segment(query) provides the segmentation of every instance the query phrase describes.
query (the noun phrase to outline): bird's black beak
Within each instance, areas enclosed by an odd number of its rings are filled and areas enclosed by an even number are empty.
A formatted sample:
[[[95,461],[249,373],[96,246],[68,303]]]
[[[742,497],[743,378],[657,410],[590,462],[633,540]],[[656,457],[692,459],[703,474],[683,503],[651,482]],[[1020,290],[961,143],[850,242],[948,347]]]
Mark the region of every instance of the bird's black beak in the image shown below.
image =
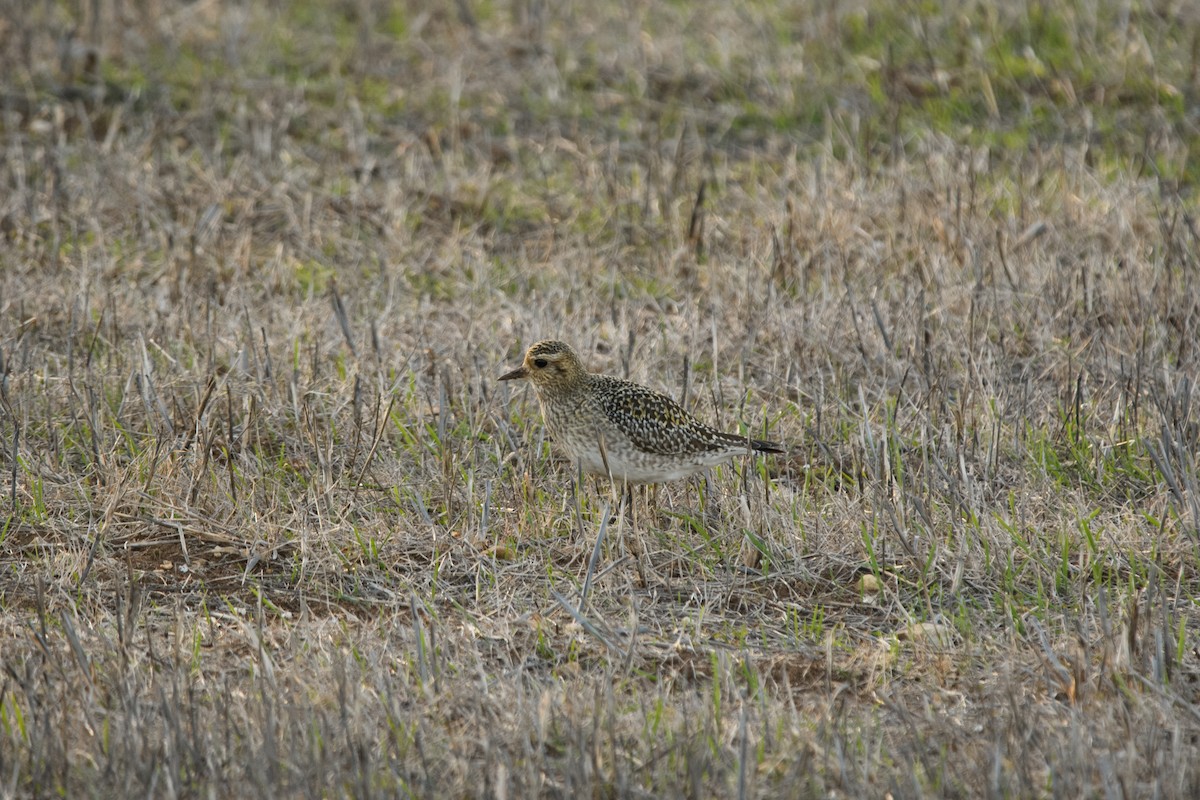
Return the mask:
[[[503,375],[498,380],[503,381],[523,379],[527,378],[528,374],[526,369],[522,364],[522,366]]]

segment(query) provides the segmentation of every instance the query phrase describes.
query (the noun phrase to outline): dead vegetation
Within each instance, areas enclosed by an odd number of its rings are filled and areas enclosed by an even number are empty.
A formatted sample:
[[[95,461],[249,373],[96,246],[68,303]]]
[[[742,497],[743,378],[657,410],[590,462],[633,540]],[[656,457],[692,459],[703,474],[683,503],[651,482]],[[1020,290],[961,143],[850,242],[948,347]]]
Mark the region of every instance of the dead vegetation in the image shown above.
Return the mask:
[[[0,792],[5,796],[1023,796],[1192,797],[1200,790],[1200,511],[1197,496],[1195,145],[1196,53],[1186,4],[1137,10],[1113,2],[1056,11],[1041,3],[972,4],[947,13],[868,2],[789,10],[758,3],[620,4],[316,2],[46,3],[1,3],[0,388],[0,643]],[[791,442],[793,451],[662,488],[633,528],[608,487],[582,482],[552,458],[531,394],[495,382],[531,340],[568,338],[594,367],[666,389],[710,421]]]

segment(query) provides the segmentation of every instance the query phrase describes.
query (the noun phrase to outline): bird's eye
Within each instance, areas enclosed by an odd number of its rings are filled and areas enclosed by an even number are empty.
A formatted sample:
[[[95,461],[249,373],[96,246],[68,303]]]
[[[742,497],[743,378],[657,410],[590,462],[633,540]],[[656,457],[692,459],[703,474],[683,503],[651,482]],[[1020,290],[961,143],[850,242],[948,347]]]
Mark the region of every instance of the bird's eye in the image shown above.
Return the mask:
[[[544,368],[548,365],[548,361],[543,358],[539,358],[534,360],[534,364],[538,369]]]

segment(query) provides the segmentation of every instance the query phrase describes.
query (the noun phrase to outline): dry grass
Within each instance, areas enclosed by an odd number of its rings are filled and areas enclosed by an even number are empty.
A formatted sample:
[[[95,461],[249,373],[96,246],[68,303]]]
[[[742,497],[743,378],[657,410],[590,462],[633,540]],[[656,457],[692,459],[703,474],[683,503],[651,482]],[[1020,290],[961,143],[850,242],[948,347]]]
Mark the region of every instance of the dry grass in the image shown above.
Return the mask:
[[[1144,10],[1108,0],[1054,12],[1041,3],[963,4],[952,11],[870,2],[786,10],[769,3],[424,4],[420,2],[4,2],[1,17],[0,484],[0,796],[916,797],[1017,796],[1194,797],[1200,790],[1200,408],[1196,408],[1200,292],[1195,223],[1197,52],[1187,4]],[[715,470],[708,480],[662,487],[655,512],[611,517],[613,494],[552,459],[531,393],[495,382],[534,338],[568,338],[594,366],[671,391],[708,420],[793,443],[791,454]]]

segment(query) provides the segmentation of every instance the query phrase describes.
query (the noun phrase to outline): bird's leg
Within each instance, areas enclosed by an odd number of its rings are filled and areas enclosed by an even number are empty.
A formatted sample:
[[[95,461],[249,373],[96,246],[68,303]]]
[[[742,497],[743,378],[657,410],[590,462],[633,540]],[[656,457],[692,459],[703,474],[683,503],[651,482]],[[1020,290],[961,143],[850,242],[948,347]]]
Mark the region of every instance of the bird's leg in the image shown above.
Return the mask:
[[[636,507],[636,503],[633,486],[629,483],[625,483],[623,488],[627,506],[630,512],[631,525],[634,531],[638,530],[638,523]]]
[[[643,587],[648,586],[643,559],[645,548],[643,544],[642,535],[637,523],[636,504],[636,496],[632,485],[627,483],[624,487],[625,491],[624,498],[629,511],[631,522],[629,535],[623,538],[627,544],[637,570],[638,577]]]
[[[705,470],[703,477],[703,488],[704,500],[701,512],[704,526],[711,532],[719,528],[719,518],[720,510],[714,494],[710,471]]]
[[[620,501],[623,497],[618,491],[616,479],[611,470],[608,463],[607,452],[603,435],[599,436],[597,442],[602,464],[608,477],[610,496],[613,502],[616,506],[617,514],[621,514],[620,507]],[[615,521],[615,517],[610,517],[610,524]],[[621,483],[622,488],[626,485],[623,479]]]
[[[628,516],[630,527],[631,540],[630,548],[631,552],[640,553],[642,549],[640,544],[638,520],[636,506],[636,497],[633,485],[627,482],[622,482],[622,492],[623,506]]]
[[[578,535],[582,538],[584,535],[584,529],[582,517],[581,498],[581,488],[583,480],[582,468],[577,466],[577,470],[573,473],[571,481]]]

